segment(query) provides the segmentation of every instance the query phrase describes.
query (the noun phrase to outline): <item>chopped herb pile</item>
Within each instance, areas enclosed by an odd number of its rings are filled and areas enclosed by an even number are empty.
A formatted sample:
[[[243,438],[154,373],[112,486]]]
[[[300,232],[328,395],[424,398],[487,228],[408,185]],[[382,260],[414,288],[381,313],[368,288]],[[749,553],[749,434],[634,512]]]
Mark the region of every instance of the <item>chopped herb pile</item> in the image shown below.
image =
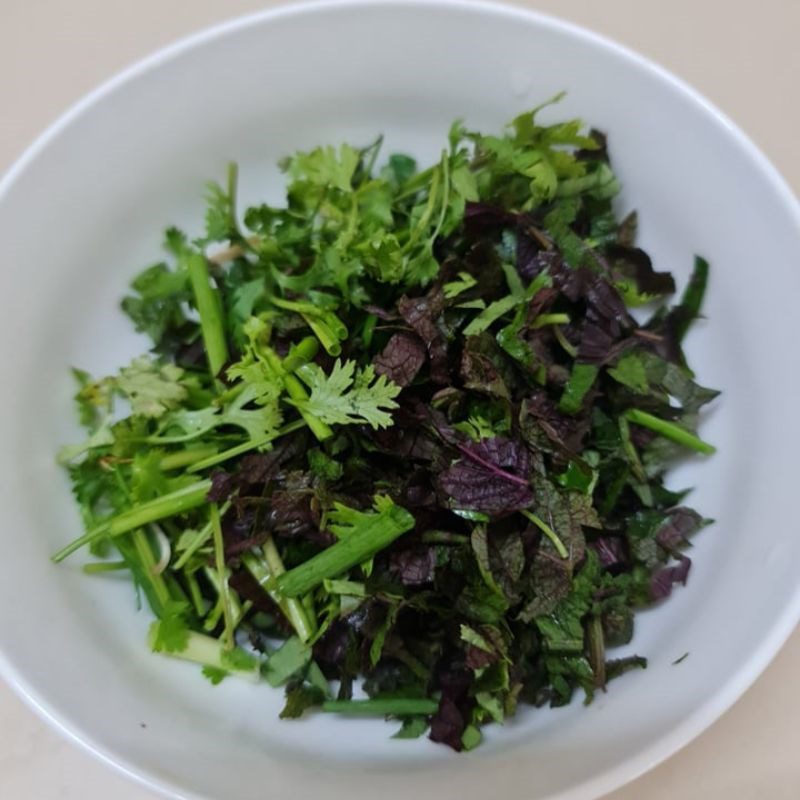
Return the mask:
[[[76,369],[78,407],[87,440],[62,451],[87,532],[55,556],[57,562],[86,545],[93,556],[86,573],[126,570],[156,617],[149,640],[152,650],[199,663],[212,684],[230,675],[286,688],[285,719],[310,710],[397,718],[399,739],[423,735],[461,751],[478,745],[483,726],[514,714],[519,704],[563,706],[581,689],[587,702],[613,678],[647,663],[641,657],[609,658],[607,650],[631,641],[635,611],[665,598],[689,575],[688,540],[706,521],[663,483],[674,458],[714,450],[696,435],[699,409],[717,395],[695,383],[680,344],[700,310],[709,268],[701,258],[678,304],[667,304],[674,280],[635,245],[636,216],[617,220],[611,202],[618,189],[603,135],[574,121],[540,126],[536,110],[518,116],[501,136],[482,135],[455,123],[440,159],[422,171],[408,155],[379,156],[380,140],[363,149],[322,147],[286,158],[287,205],[236,209],[236,167],[230,167],[227,186],[210,186],[204,235],[193,240],[174,228],[166,233],[167,260],[138,274],[121,307],[153,344],[151,353],[99,381]]]

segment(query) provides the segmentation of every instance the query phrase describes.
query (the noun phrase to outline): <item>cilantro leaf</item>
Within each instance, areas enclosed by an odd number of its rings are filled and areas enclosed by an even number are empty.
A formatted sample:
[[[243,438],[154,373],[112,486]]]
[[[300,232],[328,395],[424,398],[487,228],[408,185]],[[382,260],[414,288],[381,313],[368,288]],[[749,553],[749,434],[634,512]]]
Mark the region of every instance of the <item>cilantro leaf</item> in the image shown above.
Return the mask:
[[[132,413],[157,419],[171,409],[180,405],[188,396],[187,388],[180,382],[185,370],[172,364],[159,365],[144,356],[133,360],[129,366],[121,369],[115,385],[130,400]]]
[[[189,644],[188,607],[186,603],[178,601],[172,601],[164,607],[162,617],[151,625],[151,646],[154,652],[177,653],[183,652]]]
[[[370,365],[356,372],[356,362],[337,360],[330,374],[326,375],[317,364],[307,364],[300,368],[297,374],[308,386],[310,394],[307,400],[291,400],[292,404],[328,424],[343,425],[365,423],[374,428],[385,428],[392,424],[391,411],[399,407],[395,400],[402,389],[384,375],[376,376],[374,365]]]

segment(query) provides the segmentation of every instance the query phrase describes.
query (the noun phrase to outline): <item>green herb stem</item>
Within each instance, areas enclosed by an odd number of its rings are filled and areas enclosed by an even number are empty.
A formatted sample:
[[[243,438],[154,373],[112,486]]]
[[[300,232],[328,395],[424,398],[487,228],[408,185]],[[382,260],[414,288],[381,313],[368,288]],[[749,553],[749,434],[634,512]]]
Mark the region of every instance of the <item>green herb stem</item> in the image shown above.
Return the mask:
[[[192,474],[224,462],[243,454],[266,446],[276,439],[301,429],[308,424],[305,420],[296,420],[284,426],[274,433],[258,439],[251,439],[241,444],[220,452],[190,466],[187,471]]]
[[[190,466],[203,461],[212,457],[218,453],[218,448],[213,446],[201,447],[186,449],[164,455],[161,460],[159,465],[163,472]]]
[[[630,422],[649,429],[660,435],[697,452],[708,455],[715,453],[717,449],[712,445],[704,441],[689,431],[675,423],[660,418],[639,409],[630,409],[624,412],[624,418]]]
[[[573,359],[577,357],[578,351],[567,339],[562,330],[558,325],[554,325],[552,331],[557,341],[564,351]]]
[[[549,539],[554,546],[558,554],[563,559],[568,559],[569,553],[561,540],[551,527],[545,523],[542,519],[530,511],[524,509],[520,511],[525,517],[541,530],[544,535]]]
[[[336,356],[341,355],[341,346],[340,342],[347,338],[348,332],[347,327],[332,312],[319,308],[311,303],[292,301],[276,297],[272,297],[271,302],[279,307],[299,314],[311,329],[329,355]]]
[[[286,598],[284,602],[286,609],[287,617],[295,628],[301,641],[306,642],[316,633],[315,616],[313,609],[313,598],[307,596],[308,603],[304,604],[293,598]],[[272,536],[269,536],[261,547],[272,577],[280,576],[286,572],[285,566]]]
[[[238,176],[238,162],[230,161],[227,166],[227,190],[229,213],[229,218],[228,225],[230,231],[236,231],[242,241],[246,241],[241,235],[238,224],[237,214]]]
[[[469,535],[454,533],[447,531],[430,530],[425,532],[421,536],[421,542],[431,544],[443,544],[468,545],[470,541]]]
[[[189,597],[192,603],[194,610],[198,617],[202,618],[207,612],[207,604],[203,596],[195,573],[187,571],[183,573],[183,579],[188,589]]]
[[[288,571],[274,580],[274,584],[282,597],[296,597],[303,595],[322,583],[324,579],[336,577],[348,569],[370,558],[414,526],[414,517],[401,507],[394,505],[388,514],[376,516],[348,535],[302,564]]]
[[[214,547],[215,565],[218,578],[218,583],[217,587],[222,605],[224,621],[223,642],[226,650],[232,650],[234,646],[234,633],[235,629],[234,614],[230,589],[228,581],[229,573],[225,564],[224,545],[219,506],[213,502],[210,506],[210,517]]]
[[[594,675],[594,683],[597,688],[603,688],[606,684],[605,653],[605,647],[603,627],[601,618],[596,615],[592,616],[587,626],[587,635],[589,659]]]
[[[314,435],[320,442],[331,437],[333,433],[332,429],[325,423],[310,413],[298,408],[299,412]],[[287,393],[291,399],[301,403],[308,400],[309,395],[298,378],[293,375],[287,375],[284,379],[284,383]]]
[[[187,564],[189,560],[208,540],[212,538],[213,528],[211,521],[210,521],[196,532],[173,566],[175,570],[180,570]],[[220,509],[221,516],[224,516],[230,506],[230,501],[226,501]]]
[[[216,568],[211,566],[203,567],[203,573],[217,594],[219,601],[215,610],[215,614],[209,616],[206,625],[206,629],[210,631],[215,628],[223,611],[223,595],[224,587]],[[237,627],[251,606],[249,602],[241,603],[234,592],[229,591],[229,595],[231,614],[234,629]],[[221,509],[219,514],[223,516]]]
[[[323,588],[330,594],[346,595],[354,597],[366,597],[367,593],[366,588],[364,583],[347,580],[325,579],[323,582]]]
[[[118,545],[118,550],[125,560],[129,568],[134,569],[153,611],[157,616],[161,616],[168,603],[173,599],[173,595],[163,575],[156,571],[157,562],[146,529],[138,528],[131,532],[132,549]],[[131,493],[118,465],[113,468],[114,479],[129,504],[131,500]],[[132,563],[133,559],[138,562],[135,569]]]
[[[271,537],[263,547],[263,557],[253,552],[246,553],[242,557],[242,562],[253,577],[279,607],[287,619],[292,625],[301,641],[308,642],[313,636],[315,630],[301,602],[295,598],[282,598],[275,589],[270,587],[270,581],[286,571]]]
[[[211,480],[203,480],[171,493],[139,505],[108,520],[76,539],[53,556],[52,560],[57,564],[82,547],[101,538],[117,536],[156,521],[180,514],[203,505],[206,501],[206,496],[211,487]]]
[[[226,651],[218,639],[189,630],[186,646],[179,651],[171,651],[159,650],[165,655],[209,667],[244,679],[254,683],[260,682],[260,665],[258,661],[243,650]],[[245,668],[234,665],[234,660],[243,663],[251,662],[252,666]],[[150,633],[150,646],[153,647],[155,628]]]
[[[302,315],[306,322],[315,334],[322,345],[328,354],[334,356],[340,355],[342,351],[340,343],[334,333],[323,321],[308,315]]]
[[[430,237],[431,245],[435,241],[445,221],[450,200],[450,163],[448,151],[444,150],[441,155],[440,164],[443,176],[442,181],[442,197],[440,213],[436,226]]]
[[[365,348],[369,348],[371,345],[375,329],[378,319],[375,314],[368,314],[364,321],[361,338],[362,338],[362,342]]]
[[[315,358],[318,352],[319,348],[318,340],[313,337],[306,337],[293,347],[291,349],[283,361],[283,368],[286,372],[291,373],[295,372],[299,367]]]
[[[550,325],[555,325],[567,324],[571,321],[569,315],[564,313],[552,313],[548,314],[540,314],[534,321],[531,327],[534,329],[538,329]]]
[[[201,331],[212,378],[216,379],[228,359],[228,352],[221,303],[218,293],[211,285],[207,259],[201,254],[188,252],[183,258],[188,273],[200,319]]]
[[[138,529],[132,532],[132,537],[135,549],[144,569],[145,573],[162,608],[173,598],[162,576],[155,573],[156,560],[146,531]]]
[[[438,701],[427,698],[373,698],[375,699],[352,700],[329,700],[322,702],[321,711],[354,715],[387,716],[431,715],[437,711],[439,705]]]
[[[267,360],[271,368],[281,375],[284,387],[290,399],[302,403],[308,400],[309,395],[302,383],[293,372],[288,372],[278,356],[270,348],[266,348],[261,352]],[[326,424],[313,415],[299,408],[299,412],[311,431],[320,442],[334,435],[332,429]],[[297,363],[294,370],[302,370],[303,364]]]
[[[675,333],[678,343],[682,342],[692,323],[699,315],[707,287],[709,270],[709,263],[703,258],[698,255],[695,259],[693,272],[690,279],[683,292],[680,303],[674,313],[675,317]]]
[[[618,426],[622,443],[622,449],[627,459],[634,477],[643,484],[647,481],[647,477],[637,451],[631,439],[628,421],[625,415],[618,417]]]
[[[408,253],[417,243],[428,227],[436,206],[442,175],[441,165],[437,164],[433,169],[430,183],[428,199],[425,207],[415,227],[411,230],[410,235],[403,247],[404,252]]]
[[[103,574],[127,569],[128,567],[125,561],[114,561],[112,562],[94,562],[83,565],[82,569],[85,573],[90,575],[95,574]]]

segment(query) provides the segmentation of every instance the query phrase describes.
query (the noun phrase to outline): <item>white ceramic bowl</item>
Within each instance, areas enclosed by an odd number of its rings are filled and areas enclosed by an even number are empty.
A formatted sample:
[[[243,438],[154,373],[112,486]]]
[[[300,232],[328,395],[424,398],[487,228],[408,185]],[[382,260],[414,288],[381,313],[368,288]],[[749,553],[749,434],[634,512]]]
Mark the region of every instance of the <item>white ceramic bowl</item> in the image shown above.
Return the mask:
[[[349,2],[296,6],[244,18],[183,41],[122,74],[78,104],[33,146],[0,184],[0,229],[6,281],[0,304],[0,344],[4,376],[0,413],[0,664],[3,674],[45,717],[101,757],[167,795],[235,800],[275,797],[481,798],[525,795],[529,800],[594,797],[638,775],[689,741],[723,712],[758,675],[798,621],[800,544],[795,521],[798,372],[788,368],[796,338],[793,302],[800,294],[800,215],[796,201],[768,162],[731,123],[692,90],[641,57],[592,34],[546,17],[493,5],[452,2]],[[229,158],[241,163],[243,202],[281,197],[276,159],[298,148],[344,140],[360,143],[385,132],[388,148],[435,156],[454,117],[487,131],[562,89],[570,94],[549,118],[577,115],[610,133],[613,162],[624,184],[619,209],[639,208],[642,242],[659,264],[685,279],[694,253],[707,255],[713,268],[706,324],[693,334],[689,349],[704,381],[725,391],[702,433],[721,447],[715,459],[684,468],[675,481],[699,486],[692,502],[718,522],[698,538],[690,583],[662,608],[641,615],[632,649],[650,657],[650,669],[618,680],[592,706],[523,713],[471,755],[458,757],[426,741],[390,742],[384,723],[319,719],[279,723],[280,692],[228,681],[213,690],[194,667],[150,655],[144,643],[148,615],[137,612],[129,583],[83,577],[77,559],[55,568],[47,556],[79,531],[78,517],[52,456],[58,444],[72,438],[69,365],[109,371],[144,347],[115,308],[132,274],[159,255],[160,232],[167,222],[198,230],[204,180],[220,177]]]

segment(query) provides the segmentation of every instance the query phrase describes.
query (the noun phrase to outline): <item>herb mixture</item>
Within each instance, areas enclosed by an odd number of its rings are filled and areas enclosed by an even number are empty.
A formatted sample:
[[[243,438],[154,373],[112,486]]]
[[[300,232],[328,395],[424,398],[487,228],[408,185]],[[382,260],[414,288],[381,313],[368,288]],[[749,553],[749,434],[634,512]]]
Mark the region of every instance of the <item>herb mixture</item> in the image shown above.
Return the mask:
[[[365,149],[321,147],[286,158],[287,204],[236,210],[236,168],[231,166],[226,187],[210,186],[204,236],[193,240],[174,228],[165,234],[169,260],[142,271],[121,305],[138,330],[152,337],[153,351],[99,381],[76,369],[78,406],[88,439],[62,451],[87,532],[55,556],[57,562],[86,545],[95,558],[83,568],[90,574],[126,570],[156,617],[149,640],[153,650],[199,663],[213,684],[230,675],[286,686],[285,719],[311,710],[396,717],[401,738],[428,736],[459,751],[479,744],[483,726],[514,714],[519,704],[566,705],[580,688],[588,701],[613,678],[647,663],[638,656],[610,659],[606,650],[631,641],[635,610],[665,598],[689,573],[688,540],[706,521],[663,484],[667,467],[676,456],[714,451],[695,433],[699,409],[718,394],[695,383],[680,344],[700,309],[709,267],[700,258],[679,303],[668,306],[675,282],[634,245],[636,216],[618,221],[611,204],[618,188],[602,133],[584,131],[579,120],[539,126],[535,110],[518,116],[501,136],[483,135],[454,123],[440,161],[421,171],[410,156],[394,155],[378,170],[380,139]],[[647,304],[650,319],[640,324],[628,309]]]

